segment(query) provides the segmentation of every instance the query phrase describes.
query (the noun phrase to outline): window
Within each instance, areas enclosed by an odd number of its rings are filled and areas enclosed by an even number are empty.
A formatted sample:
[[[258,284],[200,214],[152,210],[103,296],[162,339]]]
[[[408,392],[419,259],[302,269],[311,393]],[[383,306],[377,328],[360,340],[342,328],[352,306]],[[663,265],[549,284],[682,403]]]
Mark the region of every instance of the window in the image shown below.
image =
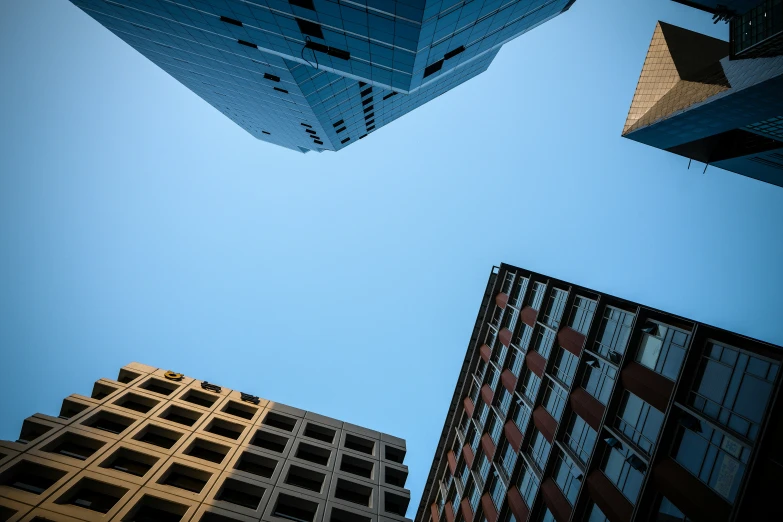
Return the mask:
[[[551,352],[552,346],[556,335],[554,331],[545,327],[539,326],[536,330],[535,335],[534,350],[544,357],[547,360]]]
[[[315,9],[314,4],[312,0],[289,0],[289,4],[299,7],[315,11]]]
[[[536,495],[540,486],[540,480],[531,467],[524,463],[521,473],[517,482],[517,486],[528,507],[532,507]]]
[[[489,492],[493,502],[499,512],[503,504],[504,498],[506,493],[506,489],[505,485],[496,472],[494,470],[491,479],[490,478]]]
[[[595,503],[592,503],[588,508],[586,512],[588,516],[587,517],[587,522],[610,522],[609,520]]]
[[[605,454],[601,469],[609,480],[614,483],[627,499],[633,504],[635,504],[639,493],[644,476],[643,471],[645,468],[643,463],[639,465],[640,459],[628,450],[624,450],[618,443],[613,446]]]
[[[259,409],[239,402],[233,401],[229,401],[227,405],[223,408],[223,412],[224,412],[230,415],[249,420],[253,419],[253,418],[258,410]]]
[[[487,377],[486,378],[486,382],[493,391],[495,391],[500,377],[500,373],[494,365],[490,364],[488,367]]]
[[[556,520],[553,515],[549,509],[545,507],[540,517],[538,522],[556,522]]]
[[[565,407],[568,397],[567,392],[551,378],[548,378],[542,403],[544,407],[556,421],[559,421]]]
[[[503,416],[507,416],[511,403],[512,395],[505,387],[501,387],[500,395],[498,401],[498,408],[503,415]]]
[[[286,484],[298,487],[319,493],[322,493],[323,485],[325,478],[325,474],[308,469],[293,465],[291,465],[284,482]]]
[[[543,471],[551,449],[551,444],[538,429],[535,429],[530,443],[530,448],[529,450],[532,458],[541,471]]]
[[[574,453],[585,466],[591,454],[596,440],[596,433],[575,411],[571,415],[564,438],[565,443]]]
[[[423,78],[425,78],[431,75],[440,70],[441,70],[443,63],[443,59],[440,60],[426,67],[424,71]]]
[[[488,426],[487,431],[494,444],[497,446],[501,433],[503,429],[503,425],[502,421],[500,417],[493,413],[492,418]]]
[[[553,370],[554,374],[566,387],[570,387],[573,380],[578,362],[578,357],[561,347],[558,347],[556,352]]]
[[[212,474],[199,469],[189,467],[175,463],[164,473],[158,481],[158,483],[186,490],[195,493],[200,493],[211,478]]]
[[[185,455],[215,463],[220,464],[231,449],[229,446],[222,445],[206,439],[200,438],[196,438],[183,452]]]
[[[453,493],[450,502],[454,513],[459,513],[459,505],[461,500],[460,493],[455,489],[454,488]]]
[[[135,372],[122,368],[119,372],[117,379],[117,381],[124,384],[128,384],[133,381],[142,374]]]
[[[340,478],[338,478],[334,494],[335,498],[343,500],[363,506],[368,507],[370,506],[373,489],[371,487],[356,483]]]
[[[384,512],[404,517],[407,511],[411,498],[387,491],[385,491],[383,496],[384,504]]]
[[[533,328],[528,325],[523,323],[522,327],[518,331],[512,340],[512,344],[514,344],[524,351],[528,351],[527,350],[531,341],[533,332]]]
[[[729,501],[733,503],[740,485],[750,454],[750,449],[735,439],[711,427],[708,423],[699,421],[685,414],[680,424],[684,422],[692,427],[680,426],[673,449],[673,455],[676,461],[716,492]]]
[[[534,404],[536,399],[541,380],[533,371],[528,368],[526,368],[521,384],[521,388],[525,396]]]
[[[499,451],[501,466],[508,479],[512,476],[517,457],[517,454],[513,447],[508,440],[504,440],[500,447],[500,451]]]
[[[116,451],[107,459],[100,464],[100,467],[106,469],[112,469],[139,477],[143,477],[155,464],[159,459],[156,457],[125,448],[121,448]]]
[[[208,394],[200,391],[191,389],[183,398],[183,400],[202,407],[209,408],[213,405],[218,398],[217,396]]]
[[[19,437],[17,440],[18,443],[26,444],[35,440],[42,436],[51,430],[51,426],[41,424],[33,420],[29,419],[24,421]],[[93,415],[92,419],[96,419],[102,412],[97,415]],[[87,425],[91,425],[90,420]]]
[[[513,417],[514,422],[519,429],[522,434],[524,434],[526,430],[531,413],[530,409],[527,405],[520,401],[519,400],[515,407]]]
[[[323,39],[324,37],[320,24],[315,23],[299,18],[295,18],[298,26],[302,34],[318,38]]]
[[[214,418],[205,429],[205,431],[215,435],[236,440],[240,437],[244,430],[242,425],[234,423],[218,418]]]
[[[69,419],[85,410],[88,406],[85,404],[68,399],[63,400],[63,401],[59,415],[59,418],[65,419]]]
[[[145,494],[142,498],[123,519],[127,521],[144,522],[152,521],[159,522],[179,522],[189,509],[189,506],[168,501],[161,498]]]
[[[648,322],[642,330],[642,340],[636,358],[637,362],[659,373],[672,380],[676,380],[685,355],[686,348],[689,338],[689,334],[668,326],[653,322]]]
[[[26,460],[21,460],[0,474],[0,485],[10,487],[38,495],[44,492],[65,476],[66,472],[59,469],[46,466]]]
[[[273,75],[268,73],[264,73],[264,78],[275,82],[280,82],[281,80],[279,76]],[[311,127],[311,126],[302,123],[303,126],[312,128]]]
[[[479,427],[483,427],[485,424],[488,417],[490,408],[486,404],[483,399],[477,407],[476,414],[476,422]]]
[[[606,306],[595,344],[595,351],[602,356],[607,357],[614,361],[612,357],[616,358],[618,362],[625,350],[629,339],[634,318],[634,314],[610,306]],[[614,357],[612,353],[619,354]]]
[[[271,478],[277,465],[277,461],[271,458],[260,455],[247,451],[245,451],[235,465],[235,469],[266,478]]]
[[[516,273],[514,272],[507,271],[501,289],[501,293],[510,294],[514,282],[516,277]]]
[[[574,330],[586,335],[588,334],[591,322],[595,313],[597,304],[596,301],[580,296],[576,296],[574,304],[572,308],[569,326]]]
[[[526,292],[529,281],[529,278],[521,277],[517,279],[517,280],[509,299],[508,303],[518,309],[522,307],[524,296]]]
[[[81,480],[72,488],[67,493],[56,500],[56,504],[68,504],[100,513],[108,513],[128,491],[127,489],[92,479],[86,478]]]
[[[278,453],[283,453],[288,442],[287,438],[268,432],[259,430],[250,443],[251,444]],[[306,445],[301,442],[299,452],[302,453],[302,446]],[[296,456],[299,458],[304,458],[298,454]]]
[[[167,449],[170,449],[182,435],[181,433],[166,429],[156,425],[148,425],[134,437],[135,440],[149,444]]]
[[[463,458],[459,463],[457,467],[457,475],[463,488],[465,487],[468,478],[470,474],[470,470]]]
[[[516,325],[519,316],[519,312],[515,309],[507,306],[503,319],[502,323],[502,328],[506,328],[511,331],[513,331]]]
[[[220,16],[220,20],[223,22],[227,23],[241,27],[243,26],[242,22],[238,20],[224,16]]]
[[[449,467],[447,465],[443,476],[443,477],[441,481],[443,485],[443,489],[448,490],[450,487],[453,480],[453,476]],[[439,498],[440,500],[440,495]]]
[[[173,384],[169,382],[154,378],[150,378],[150,379],[140,386],[141,388],[154,393],[166,396],[170,395],[173,392],[178,388],[178,385]]]
[[[43,451],[58,454],[79,460],[85,460],[99,450],[105,443],[101,441],[93,439],[70,432],[66,432],[43,447]]]
[[[661,497],[658,508],[656,517],[654,520],[657,522],[687,522],[692,520],[688,518],[673,504],[665,497]]]
[[[303,434],[306,437],[315,439],[330,444],[333,442],[336,434],[335,430],[311,423],[308,423]]]
[[[525,357],[523,352],[513,347],[511,351],[511,356],[509,362],[508,367],[513,374],[518,378],[520,375],[524,362]]]
[[[625,391],[621,405],[614,425],[645,453],[651,456],[665,415],[632,393]]]
[[[384,478],[386,483],[398,487],[404,487],[407,479],[407,472],[386,466],[385,465],[385,469]]]
[[[287,519],[296,522],[313,522],[319,505],[315,502],[281,493],[277,496],[277,501],[273,510],[272,515],[281,518]]]
[[[473,424],[471,424],[466,438],[466,442],[472,449],[474,453],[478,445],[478,442],[480,435]]]
[[[508,349],[506,346],[501,343],[496,343],[492,350],[491,361],[497,366],[502,368],[505,360]]]
[[[554,477],[555,481],[560,488],[564,495],[573,506],[575,503],[581,484],[583,474],[573,461],[564,452],[559,452],[557,456],[557,460],[555,464],[554,473]]]
[[[115,401],[114,402],[115,405],[141,413],[147,413],[159,403],[159,401],[133,393],[127,393]]]
[[[350,141],[350,137],[349,137],[347,138],[346,138],[342,140],[341,139],[341,144],[343,144],[349,141]]]
[[[469,499],[469,503],[474,514],[477,510],[481,495],[481,491],[472,480],[466,489],[465,498]]]
[[[541,306],[544,296],[546,285],[539,282],[535,282],[530,297],[528,301],[528,305],[535,310],[540,310]]]
[[[617,368],[603,360],[586,354],[584,358],[586,366],[586,370],[582,380],[582,387],[602,404],[606,404],[612,391],[618,372]]]
[[[468,416],[467,412],[463,411],[460,420],[459,427],[458,429],[462,436],[464,437],[470,421],[470,417]]]
[[[558,329],[560,324],[568,294],[566,291],[554,287],[551,292],[543,318],[543,322],[555,329]]]
[[[328,465],[331,454],[330,450],[320,447],[311,445],[300,441],[298,448],[294,457],[324,466]]]
[[[189,426],[191,426],[203,415],[199,412],[172,405],[159,415],[160,418],[173,422]]]
[[[689,404],[708,417],[751,440],[755,440],[778,372],[778,365],[744,353],[732,348],[710,342],[703,354],[694,387],[690,392]]]
[[[270,412],[263,418],[262,424],[285,431],[293,432],[296,426],[296,420],[292,418],[272,412]]]

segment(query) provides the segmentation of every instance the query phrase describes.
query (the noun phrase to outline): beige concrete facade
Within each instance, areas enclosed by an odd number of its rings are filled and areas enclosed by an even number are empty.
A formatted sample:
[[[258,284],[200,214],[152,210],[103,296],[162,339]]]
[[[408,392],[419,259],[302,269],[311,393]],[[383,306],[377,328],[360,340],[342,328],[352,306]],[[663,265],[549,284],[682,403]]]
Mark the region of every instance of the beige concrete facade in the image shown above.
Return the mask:
[[[0,521],[52,522],[116,520],[126,522],[202,521],[207,522],[404,522],[411,495],[405,487],[408,471],[403,462],[407,446],[402,439],[165,370],[133,362],[120,370],[116,380],[103,378],[96,381],[90,398],[74,394],[64,399],[59,417],[36,414],[24,421],[18,441],[0,441]]]

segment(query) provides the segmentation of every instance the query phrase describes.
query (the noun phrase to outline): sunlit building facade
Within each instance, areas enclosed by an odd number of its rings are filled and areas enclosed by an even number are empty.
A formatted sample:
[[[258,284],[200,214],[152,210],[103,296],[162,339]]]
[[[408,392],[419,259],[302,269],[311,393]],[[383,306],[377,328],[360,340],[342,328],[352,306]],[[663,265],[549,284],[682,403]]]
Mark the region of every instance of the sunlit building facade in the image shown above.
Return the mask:
[[[404,522],[411,495],[405,486],[409,469],[403,463],[407,449],[403,439],[172,372],[136,363],[121,368],[116,379],[98,379],[89,396],[71,395],[64,400],[58,416],[36,414],[24,421],[17,441],[0,441],[0,520],[12,522],[116,521],[137,522]]]
[[[782,348],[505,263],[491,272],[416,517],[415,522],[462,522],[589,521],[593,522],[781,520],[780,502],[783,419],[780,396]]]
[[[258,139],[303,152],[341,149],[486,70],[503,44],[568,9],[575,0],[368,0],[364,1],[296,0],[71,0],[73,3]]]

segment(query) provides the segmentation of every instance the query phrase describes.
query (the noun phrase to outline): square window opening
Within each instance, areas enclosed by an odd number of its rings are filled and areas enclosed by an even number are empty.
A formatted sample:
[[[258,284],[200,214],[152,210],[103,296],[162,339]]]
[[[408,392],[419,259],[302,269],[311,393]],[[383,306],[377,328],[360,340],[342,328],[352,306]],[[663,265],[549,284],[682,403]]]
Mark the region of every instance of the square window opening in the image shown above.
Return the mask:
[[[200,391],[191,389],[183,398],[183,400],[202,407],[209,408],[214,404],[218,397],[201,392]]]
[[[109,395],[118,389],[118,388],[101,383],[97,382],[94,386],[90,397],[97,400],[101,400]]]
[[[237,505],[254,510],[257,509],[264,495],[265,489],[259,486],[233,479],[226,479],[215,498],[217,500],[228,502]]]
[[[124,384],[128,384],[133,381],[141,375],[140,373],[133,372],[129,370],[125,369],[120,369],[118,376],[117,381]]]
[[[292,432],[296,425],[296,420],[292,418],[272,412],[269,412],[266,416],[262,422],[262,424],[286,431]]]
[[[181,433],[170,430],[154,425],[149,425],[134,437],[135,440],[167,449],[170,449],[177,441],[181,437]]]
[[[313,522],[317,512],[318,504],[314,502],[289,495],[283,494],[279,494],[272,515],[297,522]]]
[[[196,458],[209,461],[217,464],[221,463],[230,450],[230,448],[201,438],[196,438],[183,453],[186,455]]]
[[[115,401],[114,402],[115,405],[141,413],[147,413],[159,403],[159,401],[133,393],[127,393]]]
[[[333,507],[331,513],[330,522],[370,522],[373,520],[369,517],[363,516],[358,514]]]
[[[408,497],[404,497],[387,491],[385,494],[385,511],[394,514],[401,516],[405,516],[410,500]]]
[[[373,471],[374,463],[345,454],[343,454],[341,459],[340,470],[352,474],[366,478],[371,479]]]
[[[373,488],[348,481],[338,477],[334,495],[334,497],[339,499],[367,507],[371,507]]]
[[[238,470],[266,478],[271,478],[273,475],[278,462],[276,460],[249,452],[245,452],[238,461],[235,467]]]
[[[298,26],[302,34],[314,37],[321,39],[325,39],[321,28],[321,25],[310,21],[299,18],[295,18]]]
[[[106,469],[112,469],[135,476],[142,477],[160,460],[156,457],[125,448],[121,448],[100,464],[100,467]]]
[[[122,522],[179,522],[188,510],[188,506],[169,501],[149,495],[144,495],[140,501],[122,518]]]
[[[102,430],[114,434],[120,434],[134,422],[134,419],[122,416],[108,411],[103,410],[89,417],[86,421],[82,422],[82,425]]]
[[[336,436],[336,431],[328,428],[310,423],[309,422],[306,426],[304,433],[304,436],[322,441],[331,444],[334,440],[335,434]]]
[[[284,483],[319,493],[322,492],[325,474],[316,472],[308,469],[291,465]]]
[[[295,457],[324,466],[328,465],[329,459],[331,455],[331,451],[323,448],[300,442]]]
[[[404,487],[407,479],[407,472],[393,468],[385,467],[385,482],[391,485],[398,487]]]
[[[169,406],[160,416],[162,419],[187,426],[192,426],[200,418],[202,414],[198,412],[177,406]]]
[[[359,452],[371,455],[374,455],[375,442],[347,433],[345,439],[344,447]]]
[[[178,385],[169,382],[154,378],[151,378],[143,384],[142,383],[141,388],[151,392],[166,396],[170,395],[173,392],[178,388]]]
[[[176,463],[171,466],[158,481],[158,483],[193,492],[194,493],[200,493],[211,477],[212,474],[205,471],[189,467]]]
[[[210,422],[205,431],[220,436],[236,440],[240,437],[244,428],[242,425],[237,424],[223,420],[224,419],[215,418]]]
[[[288,438],[267,432],[259,430],[256,434],[251,443],[252,444],[259,447],[264,448],[277,453],[283,453],[288,442]]]
[[[102,482],[93,479],[85,478],[80,481],[64,495],[57,499],[56,503],[62,505],[69,504],[101,513],[106,513],[112,509],[117,503],[129,490],[115,485]]]
[[[85,460],[91,456],[106,444],[102,441],[93,439],[70,432],[67,432],[45,446],[42,451],[58,454],[79,460]]]
[[[26,460],[22,460],[0,474],[0,485],[7,486],[37,495],[42,493],[51,487],[59,480],[65,476],[66,472],[59,469],[53,468]]]
[[[67,399],[63,400],[63,401],[59,415],[59,418],[65,419],[69,419],[85,410],[89,407],[82,403]]]
[[[26,444],[40,437],[51,430],[53,427],[31,420],[25,420],[24,422],[17,442]]]

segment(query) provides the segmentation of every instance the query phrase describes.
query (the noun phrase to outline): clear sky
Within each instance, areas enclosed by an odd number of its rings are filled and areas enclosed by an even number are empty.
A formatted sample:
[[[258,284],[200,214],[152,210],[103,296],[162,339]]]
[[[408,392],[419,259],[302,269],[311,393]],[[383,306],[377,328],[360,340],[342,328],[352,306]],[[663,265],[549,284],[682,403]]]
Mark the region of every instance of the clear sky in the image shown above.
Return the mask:
[[[492,264],[511,263],[774,343],[783,344],[780,295],[783,288],[783,189],[697,164],[687,171],[687,160],[619,137],[657,19],[727,39],[727,25],[713,25],[709,15],[666,0],[578,0],[571,10],[505,46],[487,72],[338,153],[301,154],[257,141],[66,0],[4,0],[0,35],[0,439],[16,439],[23,418],[37,412],[58,415],[61,400],[71,393],[90,394],[92,382],[135,360],[407,438],[411,513],[415,513]]]

